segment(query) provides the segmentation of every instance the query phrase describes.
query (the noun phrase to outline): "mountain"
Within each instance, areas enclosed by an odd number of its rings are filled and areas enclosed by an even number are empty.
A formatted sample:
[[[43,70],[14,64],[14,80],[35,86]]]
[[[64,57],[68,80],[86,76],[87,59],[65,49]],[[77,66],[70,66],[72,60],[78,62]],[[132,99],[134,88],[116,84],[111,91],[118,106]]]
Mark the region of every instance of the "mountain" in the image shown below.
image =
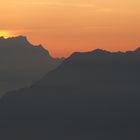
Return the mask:
[[[35,46],[30,43],[29,42],[26,37],[22,36],[17,36],[19,37],[13,37],[5,39],[6,38],[0,37],[0,78],[0,95],[1,95],[6,92],[11,90],[25,87],[31,85],[45,75],[45,74],[54,69],[62,62],[62,59],[55,59],[50,56],[48,51],[44,49],[41,45],[37,46]]]
[[[131,81],[131,83],[135,82],[139,82],[139,74],[135,72],[139,71],[140,55],[139,49],[136,50],[132,52],[127,52],[125,53],[121,52],[117,52],[113,53],[106,51],[98,49],[91,52],[83,53],[73,53],[70,58],[66,59],[56,70],[50,73],[42,79],[37,84],[37,86],[50,86],[59,85],[60,87],[65,86],[69,86],[74,87],[83,85],[84,87],[87,86],[93,88],[93,83],[97,84],[104,84],[102,85],[109,83],[113,84],[112,82],[116,83],[115,84],[123,82],[126,84],[125,82],[129,82]],[[133,78],[134,81],[132,81]]]
[[[50,72],[35,84],[31,87],[8,93],[0,101],[0,126],[2,134],[1,135],[2,138],[11,139],[42,139],[54,140],[59,139],[94,140],[92,139],[103,140],[123,140],[140,139],[139,129],[140,131],[140,47],[137,50],[125,52],[111,52],[98,49],[91,52],[81,53],[77,52],[72,54],[68,59],[64,60],[60,66],[54,70]]]

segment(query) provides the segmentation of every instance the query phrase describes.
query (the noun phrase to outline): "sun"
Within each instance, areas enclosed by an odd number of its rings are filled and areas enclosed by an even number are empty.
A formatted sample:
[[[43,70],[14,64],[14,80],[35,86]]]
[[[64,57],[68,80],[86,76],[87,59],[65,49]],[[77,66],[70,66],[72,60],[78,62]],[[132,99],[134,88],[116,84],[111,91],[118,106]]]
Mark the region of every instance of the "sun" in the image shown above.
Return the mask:
[[[0,37],[8,38],[12,36],[12,34],[8,31],[0,31]]]

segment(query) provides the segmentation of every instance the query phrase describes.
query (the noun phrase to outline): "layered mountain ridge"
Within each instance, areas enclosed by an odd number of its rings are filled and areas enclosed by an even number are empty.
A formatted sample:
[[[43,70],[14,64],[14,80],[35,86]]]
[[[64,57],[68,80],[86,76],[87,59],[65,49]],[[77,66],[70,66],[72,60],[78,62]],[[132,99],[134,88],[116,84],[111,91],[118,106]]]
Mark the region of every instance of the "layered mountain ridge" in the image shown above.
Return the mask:
[[[52,70],[56,68],[63,60],[61,59],[56,59],[50,56],[49,52],[40,45],[36,46],[31,44],[26,37],[22,36],[16,36],[18,37],[13,37],[5,39],[6,38],[0,37],[0,66],[1,64],[0,73],[1,78],[0,83],[0,94],[2,94],[8,91],[15,89],[22,88],[28,86],[32,84],[38,80],[47,73]]]
[[[102,50],[97,50],[85,53],[73,53],[68,59],[64,60],[60,66],[50,72],[35,84],[29,88],[27,88],[11,92],[5,95],[0,101],[0,127],[2,130],[2,136],[4,137],[8,135],[10,140],[18,137],[20,139],[24,137],[27,139],[46,139],[51,140],[64,139],[88,140],[86,139],[111,140],[119,139],[121,140],[128,139],[128,140],[140,138],[139,129],[140,131],[140,73],[140,58],[139,47],[137,50],[126,52],[116,52],[114,53]]]

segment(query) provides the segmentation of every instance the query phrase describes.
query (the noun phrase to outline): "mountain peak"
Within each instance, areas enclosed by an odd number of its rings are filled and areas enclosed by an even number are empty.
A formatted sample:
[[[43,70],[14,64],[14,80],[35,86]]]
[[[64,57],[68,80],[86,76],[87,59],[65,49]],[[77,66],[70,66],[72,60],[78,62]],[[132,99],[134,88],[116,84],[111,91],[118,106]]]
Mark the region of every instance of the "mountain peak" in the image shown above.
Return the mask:
[[[20,36],[10,37],[6,38],[2,36],[1,35],[0,40],[22,40],[27,41],[27,37],[26,36],[18,35]]]
[[[12,37],[5,39],[11,41],[15,41],[19,43],[21,43],[30,44],[31,45],[27,38],[26,36],[23,36],[19,35],[21,36]]]
[[[104,55],[111,54],[111,52],[105,50],[99,49],[95,49],[95,50],[87,52],[76,52],[72,54],[70,58],[74,58],[72,59],[76,58],[87,57],[91,56],[90,57],[98,55],[100,56],[101,54],[101,56]]]
[[[26,36],[23,36],[21,35],[19,36],[6,38],[2,37],[0,37],[0,45],[1,47],[5,47],[20,48],[30,48],[34,47],[41,48],[43,50],[44,49],[42,45],[34,45],[29,42]]]
[[[93,54],[106,54],[111,53],[111,52],[101,49],[96,49],[91,52]]]
[[[4,47],[5,46],[31,46],[32,45],[28,40],[26,36],[17,36],[15,37],[10,37],[8,38],[0,37],[0,45]]]
[[[25,36],[16,36],[18,37],[13,37],[13,39],[20,39],[18,40],[28,41],[27,37]]]
[[[27,37],[22,35],[18,35],[20,36],[12,37],[6,38],[9,39],[20,39],[27,40]]]

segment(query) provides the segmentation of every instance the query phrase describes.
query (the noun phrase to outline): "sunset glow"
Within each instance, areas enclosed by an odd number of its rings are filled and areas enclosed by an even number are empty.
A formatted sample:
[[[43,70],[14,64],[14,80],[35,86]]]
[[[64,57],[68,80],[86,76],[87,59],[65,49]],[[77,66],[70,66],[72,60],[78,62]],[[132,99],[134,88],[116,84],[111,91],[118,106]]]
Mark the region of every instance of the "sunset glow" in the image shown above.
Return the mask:
[[[0,18],[0,30],[3,30],[16,32],[16,35],[23,35],[28,37],[30,42],[37,44],[41,44],[50,51],[51,54],[56,57],[69,56],[72,52],[77,51],[89,51],[94,49],[99,48],[115,51],[121,50],[122,51],[128,50],[132,50],[139,46],[140,46],[140,1],[138,0],[75,0],[7,0],[1,1],[0,8],[1,15]],[[6,37],[11,36],[8,32],[1,32],[0,35]]]
[[[0,37],[8,38],[12,36],[12,34],[10,32],[6,31],[0,31]]]

